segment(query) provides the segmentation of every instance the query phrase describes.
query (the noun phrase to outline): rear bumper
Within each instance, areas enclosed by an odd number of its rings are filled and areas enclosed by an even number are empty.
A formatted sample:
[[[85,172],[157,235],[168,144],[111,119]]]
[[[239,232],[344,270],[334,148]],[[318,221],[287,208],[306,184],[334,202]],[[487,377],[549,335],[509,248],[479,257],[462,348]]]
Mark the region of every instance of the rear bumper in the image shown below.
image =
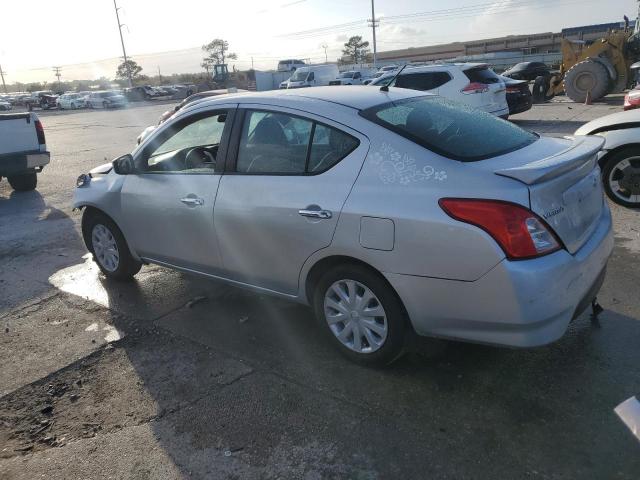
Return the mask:
[[[548,344],[562,337],[572,319],[581,313],[596,296],[604,279],[606,265],[613,248],[612,224],[609,209],[605,207],[596,230],[586,244],[573,255],[564,250],[537,259],[521,261],[504,260],[476,282],[467,282],[394,274],[384,274],[403,301],[415,330],[418,334],[490,344],[518,347],[530,347]]]
[[[24,152],[13,154],[0,155],[0,176],[6,176],[26,173],[36,168],[42,168],[50,162],[50,152],[43,152],[35,151],[33,152]]]

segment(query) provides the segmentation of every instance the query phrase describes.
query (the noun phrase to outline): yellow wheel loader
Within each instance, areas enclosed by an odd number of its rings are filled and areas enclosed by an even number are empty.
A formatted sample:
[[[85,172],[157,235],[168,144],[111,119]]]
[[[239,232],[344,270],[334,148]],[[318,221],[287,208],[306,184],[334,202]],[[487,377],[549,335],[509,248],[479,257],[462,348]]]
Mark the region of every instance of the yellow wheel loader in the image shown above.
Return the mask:
[[[605,37],[587,45],[583,42],[579,42],[563,39],[561,47],[563,60],[559,73],[553,75],[549,78],[539,77],[534,84],[534,90],[545,91],[547,99],[563,92],[573,101],[583,103],[589,95],[591,100],[595,101],[611,93],[620,93],[630,86],[634,80],[630,66],[640,58],[640,36],[638,32],[640,22],[636,21],[636,32],[630,30],[626,17],[625,29],[609,31]]]

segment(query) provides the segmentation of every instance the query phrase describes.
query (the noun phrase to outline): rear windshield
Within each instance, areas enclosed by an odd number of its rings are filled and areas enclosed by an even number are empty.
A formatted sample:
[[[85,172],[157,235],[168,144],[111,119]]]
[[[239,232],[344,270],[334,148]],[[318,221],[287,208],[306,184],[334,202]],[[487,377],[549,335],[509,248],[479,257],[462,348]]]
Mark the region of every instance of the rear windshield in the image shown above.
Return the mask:
[[[484,67],[480,67],[478,68],[472,68],[464,71],[464,73],[471,82],[475,82],[485,84],[489,84],[498,83],[501,81],[497,74],[488,68]]]
[[[360,112],[363,117],[384,127],[434,152],[449,158],[466,162],[482,160],[511,152],[522,148],[536,141],[538,137],[506,121],[468,106],[435,96],[410,98],[377,106]]]

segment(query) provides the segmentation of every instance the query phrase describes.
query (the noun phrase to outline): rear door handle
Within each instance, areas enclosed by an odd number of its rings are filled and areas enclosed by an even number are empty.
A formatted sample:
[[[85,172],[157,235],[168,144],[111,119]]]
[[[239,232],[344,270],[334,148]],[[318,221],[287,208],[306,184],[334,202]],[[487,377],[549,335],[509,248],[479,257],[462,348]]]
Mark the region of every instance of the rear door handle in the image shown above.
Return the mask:
[[[201,198],[188,196],[179,200],[184,204],[188,206],[200,206],[204,205],[204,200]]]
[[[327,210],[300,209],[299,212],[300,215],[306,217],[322,219],[328,219],[332,218],[332,212]]]

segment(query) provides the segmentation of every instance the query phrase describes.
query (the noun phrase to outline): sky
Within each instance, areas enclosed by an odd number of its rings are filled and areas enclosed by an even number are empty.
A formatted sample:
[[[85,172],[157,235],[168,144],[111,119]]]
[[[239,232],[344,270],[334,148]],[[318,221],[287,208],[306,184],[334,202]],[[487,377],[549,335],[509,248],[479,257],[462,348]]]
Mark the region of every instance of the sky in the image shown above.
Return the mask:
[[[228,1],[186,0],[163,2],[155,0],[118,0],[126,52],[142,66],[147,75],[194,72],[200,72],[201,46],[217,37],[227,40],[239,59],[228,63],[241,70],[252,68],[266,70],[276,68],[278,59],[298,58],[318,63],[325,61],[325,45],[328,61],[339,58],[343,44],[349,36],[360,35],[371,42],[372,33],[366,22],[371,16],[371,0],[258,0]],[[519,34],[559,31],[563,28],[622,20],[623,15],[636,18],[638,1],[634,0],[421,0],[375,0],[376,15],[380,20],[377,46],[380,51]],[[122,52],[112,0],[30,0],[28,9],[19,2],[4,0],[0,5],[0,65],[7,74],[6,82],[56,81],[52,66],[62,66],[62,80],[113,77]],[[21,18],[29,18],[28,23],[17,21]]]

